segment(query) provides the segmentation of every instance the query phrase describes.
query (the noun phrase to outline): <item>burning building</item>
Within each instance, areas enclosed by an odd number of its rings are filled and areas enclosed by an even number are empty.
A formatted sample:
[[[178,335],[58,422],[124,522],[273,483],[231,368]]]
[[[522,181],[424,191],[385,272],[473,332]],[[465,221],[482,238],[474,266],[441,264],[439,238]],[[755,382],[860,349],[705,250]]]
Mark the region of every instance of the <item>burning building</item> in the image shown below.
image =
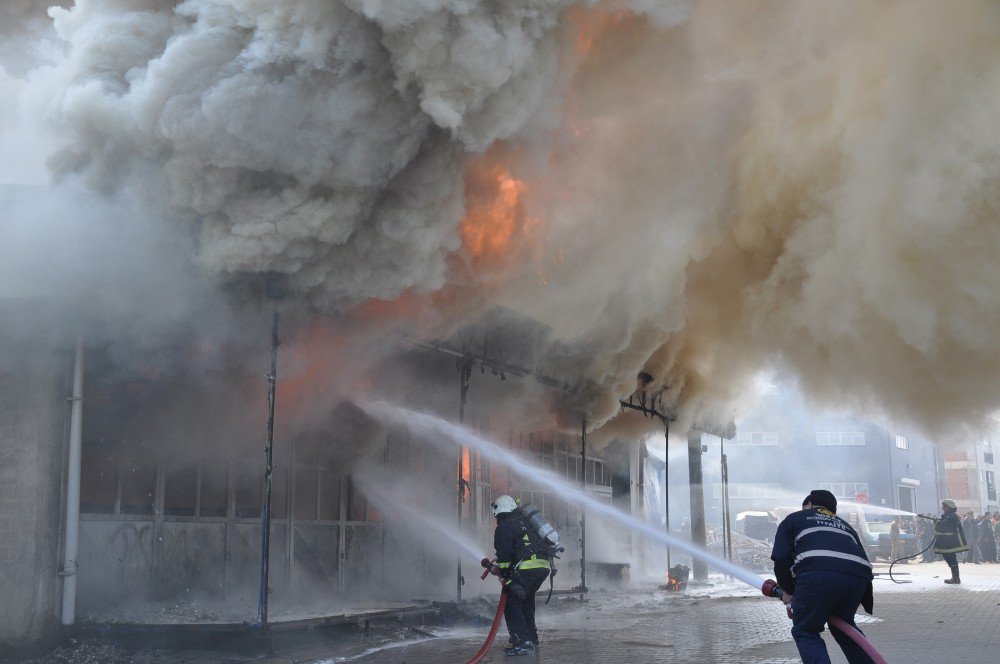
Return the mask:
[[[461,533],[483,554],[491,553],[493,521],[489,504],[503,492],[539,506],[570,546],[556,585],[583,593],[587,553],[583,546],[583,511],[548,487],[489,460],[475,449],[438,446],[378,412],[384,399],[463,422],[475,432],[578,484],[603,501],[634,506],[637,460],[627,456],[636,445],[610,445],[588,454],[582,415],[577,430],[561,430],[547,406],[546,392],[574,389],[545,375],[535,353],[547,334],[543,326],[500,309],[442,341],[422,341],[399,335],[358,377],[332,373],[351,364],[338,352],[340,322],[306,316],[305,333],[291,332],[279,355],[269,501],[265,500],[265,453],[267,428],[266,333],[255,359],[233,349],[212,349],[212,369],[200,364],[207,350],[198,343],[159,350],[173,370],[161,371],[155,358],[142,359],[106,344],[76,344],[70,326],[40,318],[30,303],[6,303],[10,311],[34,322],[5,338],[5,351],[24,358],[23,369],[7,373],[9,390],[8,421],[21,427],[4,438],[5,450],[30,452],[7,488],[20,497],[30,490],[47,498],[33,503],[45,533],[11,524],[18,537],[7,551],[7,567],[33,572],[8,576],[12,596],[24,596],[31,625],[9,625],[9,635],[38,637],[55,622],[66,594],[53,570],[73,578],[73,605],[62,609],[62,619],[95,622],[182,623],[203,622],[236,624],[264,616],[273,622],[412,604],[412,599],[449,600],[479,593],[478,586],[462,587],[474,577],[478,558],[456,551],[446,538],[426,536],[435,527]],[[631,541],[619,533],[620,546],[607,547],[590,533],[590,572],[629,566]],[[79,534],[56,525],[70,523],[64,500],[73,489],[71,447],[80,445],[79,498]],[[83,424],[76,443],[67,424],[74,403]],[[37,556],[24,557],[19,540],[42,548]],[[344,381],[350,384],[351,401],[341,398]],[[79,538],[74,552],[66,549],[67,538]],[[268,560],[268,579],[262,580],[262,561]],[[266,522],[270,545],[262,548]],[[82,394],[72,392],[82,376]]]
[[[261,604],[259,554],[268,485],[271,493],[274,599],[355,594],[352,584],[393,574],[401,529],[359,484],[399,467],[420,469],[440,508],[484,532],[486,496],[502,488],[531,494],[575,538],[581,515],[475,456],[443,451],[378,416],[379,400],[393,401],[458,420],[625,505],[638,503],[639,437],[662,423],[619,411],[639,371],[659,381],[649,398],[682,434],[699,421],[729,421],[744,404],[760,370],[785,369],[819,402],[891,413],[936,434],[981,421],[1000,401],[996,336],[1000,273],[996,268],[997,97],[985,82],[996,78],[997,17],[993,3],[864,3],[729,4],[678,0],[538,0],[413,3],[307,0],[266,5],[228,0],[17,1],[0,6],[0,146],[34,144],[3,152],[3,178],[46,166],[53,179],[29,202],[3,191],[1,259],[4,493],[0,552],[23,572],[3,578],[5,595],[32,609],[3,617],[2,638],[35,638],[61,609],[60,581],[78,582],[80,606],[118,606],[120,598],[207,594],[218,607]],[[262,486],[272,306],[279,297],[282,320],[271,482]],[[421,556],[427,593],[460,577],[449,561]],[[517,312],[515,341],[499,341],[478,330],[504,328],[496,307]],[[81,458],[79,540],[59,526],[73,522],[76,457]]]

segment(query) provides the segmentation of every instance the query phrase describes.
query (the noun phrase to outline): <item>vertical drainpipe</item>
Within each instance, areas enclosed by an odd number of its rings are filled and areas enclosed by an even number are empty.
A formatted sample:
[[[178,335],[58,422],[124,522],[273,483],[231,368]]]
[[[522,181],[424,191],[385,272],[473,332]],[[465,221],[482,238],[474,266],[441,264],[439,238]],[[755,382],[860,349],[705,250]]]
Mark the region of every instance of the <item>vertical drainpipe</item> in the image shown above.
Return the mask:
[[[893,463],[893,450],[895,442],[893,433],[888,431],[887,436],[888,466],[889,474],[889,489],[890,507],[898,509],[898,492],[894,476]]]
[[[84,369],[82,332],[78,332],[75,353],[74,371],[71,415],[67,493],[65,548],[64,552],[64,566],[61,574],[63,578],[63,600],[61,621],[63,625],[74,625],[75,619],[77,558],[78,554],[81,472],[82,442],[83,373]]]
[[[586,580],[586,508],[584,504],[582,508],[580,525],[581,527],[581,566],[580,589],[580,601],[584,602],[584,595],[587,591]],[[586,492],[586,443],[587,421],[585,417],[582,419],[581,434],[581,472],[580,476],[581,490]]]

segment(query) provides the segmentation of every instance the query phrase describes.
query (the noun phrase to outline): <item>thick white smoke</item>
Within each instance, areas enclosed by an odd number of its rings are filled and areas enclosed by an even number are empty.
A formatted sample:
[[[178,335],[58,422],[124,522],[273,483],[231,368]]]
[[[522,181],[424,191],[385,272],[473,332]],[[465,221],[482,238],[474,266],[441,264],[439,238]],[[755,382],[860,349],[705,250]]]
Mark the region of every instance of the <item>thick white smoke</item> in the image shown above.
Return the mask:
[[[52,11],[62,50],[53,63],[26,74],[31,96],[65,145],[50,161],[57,175],[78,177],[100,192],[125,192],[180,229],[197,225],[197,261],[207,273],[237,280],[256,274],[280,274],[292,291],[318,304],[345,307],[369,299],[446,291],[460,311],[501,302],[552,326],[554,344],[545,360],[545,370],[586,386],[562,408],[606,419],[643,367],[655,374],[686,413],[723,416],[760,367],[789,367],[817,399],[895,411],[926,422],[969,422],[1000,404],[1000,358],[994,332],[1000,324],[998,196],[1000,172],[998,8],[992,2],[699,2],[571,2],[567,0],[304,0],[276,3],[259,0],[79,0],[71,9]],[[466,208],[466,175],[498,141],[508,145],[499,160],[521,182],[532,231],[511,244],[506,270],[470,271],[459,225]]]
[[[80,173],[100,191],[127,189],[154,203],[165,214],[201,220],[200,260],[207,270],[224,274],[275,273],[286,276],[290,288],[324,303],[352,304],[371,297],[389,299],[410,288],[430,292],[444,286],[448,256],[460,247],[457,226],[463,210],[464,155],[516,135],[534,115],[551,103],[559,62],[559,18],[567,0],[390,3],[371,0],[272,2],[253,0],[188,0],[174,4],[153,0],[79,0],[71,10],[53,10],[55,30],[68,48],[59,65],[36,76],[36,84],[53,92],[47,112],[68,142],[52,163],[58,173]]]

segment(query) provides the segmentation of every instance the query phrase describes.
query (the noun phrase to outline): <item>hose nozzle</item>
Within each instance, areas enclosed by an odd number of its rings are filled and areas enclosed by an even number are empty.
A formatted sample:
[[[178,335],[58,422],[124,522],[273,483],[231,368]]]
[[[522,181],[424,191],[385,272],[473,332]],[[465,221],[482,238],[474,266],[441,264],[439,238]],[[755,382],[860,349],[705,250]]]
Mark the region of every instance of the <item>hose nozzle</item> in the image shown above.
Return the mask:
[[[774,579],[768,579],[763,582],[761,589],[763,596],[776,598],[780,598],[786,593],[778,584]]]
[[[494,561],[484,557],[481,561],[481,565],[485,568],[481,576],[481,580],[485,580],[488,575],[492,574],[499,577],[499,568]]]

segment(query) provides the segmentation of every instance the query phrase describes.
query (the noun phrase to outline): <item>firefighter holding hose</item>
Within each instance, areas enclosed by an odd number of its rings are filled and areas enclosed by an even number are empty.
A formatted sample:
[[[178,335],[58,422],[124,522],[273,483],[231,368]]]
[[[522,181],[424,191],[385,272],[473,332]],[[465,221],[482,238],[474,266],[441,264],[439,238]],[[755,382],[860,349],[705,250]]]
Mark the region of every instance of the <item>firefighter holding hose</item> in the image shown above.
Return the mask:
[[[814,489],[805,499],[802,510],[789,515],[778,525],[772,555],[777,582],[785,592],[781,599],[786,605],[793,622],[792,635],[804,664],[830,664],[831,659],[820,633],[830,616],[836,616],[855,629],[854,615],[861,604],[869,614],[872,610],[872,568],[858,534],[848,523],[836,516],[837,500],[830,491]],[[831,632],[850,664],[869,664],[874,661],[856,642],[839,630],[831,627]]]
[[[530,655],[539,643],[535,621],[535,597],[536,593],[550,573],[549,546],[523,516],[517,502],[511,496],[503,495],[498,497],[492,505],[492,514],[497,520],[494,542],[496,553],[496,563],[504,580],[504,591],[506,598],[504,616],[510,635],[510,646],[502,651],[505,656]]]
[[[962,524],[957,514],[957,505],[952,499],[946,499],[941,502],[942,516],[935,520],[935,529],[934,552],[940,554],[949,566],[952,576],[943,582],[947,584],[961,584],[957,554],[969,550]]]

